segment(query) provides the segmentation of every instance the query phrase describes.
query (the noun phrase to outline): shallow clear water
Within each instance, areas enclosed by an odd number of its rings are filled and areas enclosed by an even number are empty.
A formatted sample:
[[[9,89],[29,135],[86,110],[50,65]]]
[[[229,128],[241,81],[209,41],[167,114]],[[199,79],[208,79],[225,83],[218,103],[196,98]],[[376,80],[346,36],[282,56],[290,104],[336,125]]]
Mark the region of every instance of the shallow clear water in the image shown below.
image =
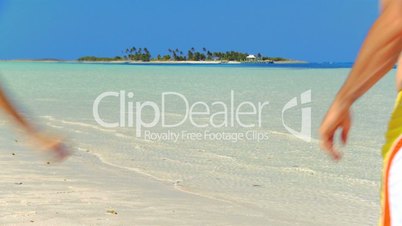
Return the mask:
[[[227,201],[231,205],[239,205],[247,208],[250,216],[262,216],[300,225],[376,225],[379,214],[379,194],[381,163],[380,151],[388,118],[392,109],[395,96],[393,72],[388,75],[355,105],[353,126],[349,146],[342,148],[346,156],[338,165],[329,160],[318,148],[317,129],[328,106],[350,70],[346,68],[300,68],[189,66],[77,64],[55,63],[0,63],[2,78],[8,89],[34,116],[33,120],[41,121],[56,131],[67,134],[77,147],[77,151],[89,151],[99,156],[103,161],[116,166],[133,169],[157,179],[169,181],[179,189],[203,196]],[[104,91],[130,91],[134,93],[133,101],[153,101],[160,104],[162,92],[177,92],[183,94],[191,104],[201,100],[209,105],[216,101],[230,103],[231,91],[234,91],[235,105],[245,100],[254,103],[269,101],[262,115],[262,126],[251,130],[268,135],[269,139],[260,142],[248,140],[240,142],[208,140],[193,141],[181,138],[176,142],[169,140],[151,140],[135,136],[136,128],[104,128],[95,121],[92,112],[92,106],[96,97]],[[305,142],[290,134],[282,124],[281,114],[286,102],[310,89],[313,101],[302,107],[312,107],[312,142]],[[119,100],[108,97],[101,105],[101,117],[110,122],[119,120]],[[208,130],[214,132],[243,133],[249,130],[238,126],[216,129],[209,126],[205,128],[196,128],[187,121],[181,127],[169,129],[174,132],[186,131],[201,132]],[[184,117],[183,102],[172,98],[166,108],[166,120],[177,121]],[[287,111],[284,117],[286,124],[297,130],[301,123],[301,105]],[[13,135],[4,125],[1,130],[1,140],[12,139]],[[148,109],[142,114],[145,121],[153,121],[152,112]],[[158,124],[148,131],[156,133],[168,132]],[[194,120],[199,123],[208,122],[207,116],[199,116]],[[256,118],[244,116],[244,122],[253,123]]]

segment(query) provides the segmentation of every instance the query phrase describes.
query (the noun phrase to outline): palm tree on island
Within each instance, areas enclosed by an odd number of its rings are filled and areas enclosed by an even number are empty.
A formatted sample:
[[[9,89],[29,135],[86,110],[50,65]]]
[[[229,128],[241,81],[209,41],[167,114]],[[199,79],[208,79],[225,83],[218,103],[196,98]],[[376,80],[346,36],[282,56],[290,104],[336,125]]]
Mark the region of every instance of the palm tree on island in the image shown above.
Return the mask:
[[[231,61],[234,62],[249,62],[249,59],[252,54],[241,52],[234,51],[218,52],[213,52],[204,47],[202,48],[202,52],[196,51],[197,50],[193,47],[187,50],[187,55],[184,54],[185,51],[183,51],[178,48],[173,49],[171,48],[168,49],[168,54],[163,54],[165,55],[158,54],[156,58],[152,58],[151,51],[147,47],[141,48],[142,47],[137,48],[133,46],[122,51],[123,56],[117,56],[113,58],[107,57],[86,56],[78,59],[78,61],[92,61],[96,62],[123,61],[123,60],[130,61],[142,62],[157,61],[163,61],[167,62],[174,61],[216,61],[222,63]],[[265,56],[260,53],[257,53],[254,62],[263,63],[268,63],[284,61],[289,61],[288,59],[280,57],[271,57]]]

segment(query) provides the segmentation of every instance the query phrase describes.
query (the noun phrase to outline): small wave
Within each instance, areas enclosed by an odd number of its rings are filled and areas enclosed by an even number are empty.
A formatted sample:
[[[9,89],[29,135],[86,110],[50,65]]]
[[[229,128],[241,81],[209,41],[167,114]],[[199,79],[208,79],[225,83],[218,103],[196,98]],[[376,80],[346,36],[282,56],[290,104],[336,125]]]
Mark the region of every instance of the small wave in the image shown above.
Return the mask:
[[[285,172],[289,172],[307,174],[330,179],[336,179],[353,183],[355,183],[367,185],[377,186],[379,184],[375,181],[366,179],[352,177],[350,176],[337,174],[324,172],[317,171],[309,168],[301,167],[281,167],[280,171]]]
[[[284,171],[292,172],[290,171],[292,171],[304,173],[315,174],[317,174],[317,171],[313,170],[309,168],[297,167],[286,167],[281,169]]]
[[[41,118],[48,119],[46,120],[58,122],[63,124],[76,126],[88,128],[94,129],[100,131],[112,133],[114,133],[117,131],[112,129],[107,129],[102,127],[87,123],[79,122],[75,121],[59,120],[58,120],[51,116],[41,116]],[[57,126],[55,125],[53,124],[53,126]]]
[[[55,102],[59,100],[52,98],[51,98],[36,98],[35,101],[50,102]]]
[[[301,138],[299,138],[294,135],[289,133],[276,131],[272,130],[268,130],[266,131],[272,134],[283,136],[284,136],[288,138],[295,139],[299,140]],[[317,144],[321,142],[317,139],[313,138],[311,138],[311,143],[317,143]]]
[[[108,161],[99,154],[94,152],[89,153],[99,159],[99,161],[103,163],[104,164],[117,168],[127,170],[133,172],[135,172],[139,174],[153,179],[159,181],[167,183],[172,184],[175,190],[189,194],[208,199],[227,203],[234,205],[240,205],[230,200],[219,198],[213,196],[192,191],[181,186],[176,182],[178,181],[171,180],[164,178],[158,177],[152,174],[148,173],[143,170],[136,168],[124,166],[120,164],[115,164],[109,161]],[[82,147],[77,147],[77,149],[81,151],[85,151],[89,149],[87,149]]]
[[[40,116],[40,118],[42,118],[50,120],[55,120],[54,117],[46,115],[44,116]]]
[[[77,126],[89,128],[101,131],[114,133],[115,131],[116,133],[116,130],[108,129],[103,128],[99,126],[94,126],[96,125],[86,123],[70,121],[64,120],[60,120],[60,122],[64,124]]]
[[[208,152],[203,152],[203,154],[207,155],[207,156],[219,159],[224,159],[232,161],[236,161],[236,159],[230,156],[222,155],[214,153]]]
[[[122,133],[115,133],[115,136],[121,138],[131,138],[133,137]]]
[[[49,123],[46,123],[47,126],[58,129],[62,129],[65,127],[61,126],[55,125],[51,123],[47,122]]]

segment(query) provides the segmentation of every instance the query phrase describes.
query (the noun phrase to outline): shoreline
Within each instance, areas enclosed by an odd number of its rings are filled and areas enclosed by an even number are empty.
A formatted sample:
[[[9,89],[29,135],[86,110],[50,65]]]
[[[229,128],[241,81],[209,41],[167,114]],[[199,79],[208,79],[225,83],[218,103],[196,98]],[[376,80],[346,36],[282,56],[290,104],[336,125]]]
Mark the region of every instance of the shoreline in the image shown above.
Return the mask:
[[[13,59],[11,60],[0,60],[0,62],[16,62],[39,63],[75,63],[92,64],[96,63],[109,64],[145,64],[143,65],[152,64],[175,64],[179,65],[198,64],[202,65],[205,64],[212,64],[216,65],[223,64],[307,64],[310,62],[304,61],[295,60],[285,61],[279,61],[267,62],[269,61],[261,62],[250,62],[228,61],[151,61],[147,62],[141,61],[90,61],[66,60],[48,59],[45,60],[25,59]]]
[[[124,222],[130,222],[142,225],[151,225],[156,218],[163,224],[175,225],[185,222],[191,224],[196,221],[202,221],[200,217],[194,220],[191,216],[208,213],[212,209],[215,213],[208,223],[235,224],[235,219],[245,222],[252,220],[260,224],[268,220],[261,217],[256,219],[245,216],[236,217],[236,213],[248,212],[245,206],[239,205],[232,207],[233,211],[223,211],[234,204],[225,201],[203,196],[181,189],[174,184],[167,181],[161,181],[133,170],[111,165],[105,162],[95,153],[83,150],[76,150],[75,154],[61,164],[52,163],[46,164],[45,158],[40,158],[32,151],[18,145],[13,147],[9,146],[1,146],[2,152],[1,156],[3,165],[7,170],[1,177],[4,182],[2,186],[3,196],[3,203],[7,204],[7,209],[0,218],[3,223],[24,225],[29,224],[35,225],[50,224],[57,225],[69,223],[74,225],[85,224],[96,224],[108,222],[109,225],[118,225]],[[200,205],[192,209],[186,208],[189,203],[195,201]],[[14,193],[19,191],[19,195],[15,197]],[[146,210],[152,208],[152,212]]]

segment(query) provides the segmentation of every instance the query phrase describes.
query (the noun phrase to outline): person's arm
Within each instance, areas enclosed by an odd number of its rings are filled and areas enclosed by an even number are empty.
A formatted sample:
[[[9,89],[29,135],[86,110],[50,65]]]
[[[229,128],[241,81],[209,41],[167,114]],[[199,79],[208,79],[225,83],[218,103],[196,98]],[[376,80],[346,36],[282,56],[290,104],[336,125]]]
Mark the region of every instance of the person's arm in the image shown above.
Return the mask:
[[[30,133],[35,133],[35,130],[32,125],[28,123],[24,117],[20,115],[13,105],[12,105],[2,88],[0,86],[0,108],[4,110],[5,111],[7,115],[11,116],[11,117],[20,127],[24,129],[25,132]]]
[[[350,108],[353,103],[368,90],[394,66],[402,50],[402,0],[390,0],[387,6],[372,27],[364,43],[357,59],[349,76],[338,93],[333,103],[323,121],[320,128],[321,142],[322,148],[327,151],[335,159],[339,159],[342,155],[333,147],[334,135],[337,129],[342,129],[342,140],[345,144],[346,142],[350,126]]]
[[[348,78],[338,94],[337,98],[343,101],[353,102],[362,95],[394,66],[397,61],[402,49],[402,0],[394,0],[384,11],[371,29],[363,45],[360,53]]]
[[[55,153],[58,160],[62,160],[70,154],[70,152],[64,145],[59,138],[47,135],[41,133],[21,115],[16,109],[11,102],[7,97],[3,89],[0,86],[0,109],[3,109],[7,115],[11,117],[28,135],[33,141],[36,146],[42,149],[47,150],[53,151]]]

